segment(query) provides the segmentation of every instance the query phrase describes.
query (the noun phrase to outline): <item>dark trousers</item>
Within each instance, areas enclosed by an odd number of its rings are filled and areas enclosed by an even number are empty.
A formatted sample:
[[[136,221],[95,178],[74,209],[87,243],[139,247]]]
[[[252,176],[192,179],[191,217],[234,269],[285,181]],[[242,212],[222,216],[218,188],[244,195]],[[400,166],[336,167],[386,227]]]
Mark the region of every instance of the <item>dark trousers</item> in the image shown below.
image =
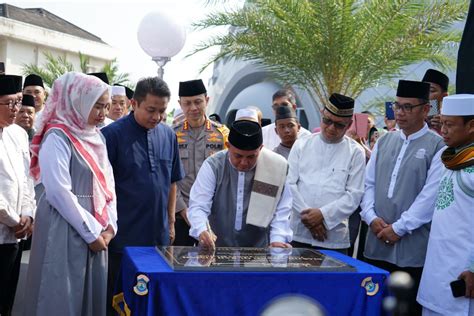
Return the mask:
[[[356,211],[350,216],[348,221],[350,241],[350,247],[348,250],[348,255],[352,257],[354,253],[355,245],[356,240],[359,233],[359,229],[361,222],[360,212],[361,210],[359,206]]]
[[[365,250],[365,243],[367,238],[367,234],[369,231],[369,227],[366,223],[362,221],[360,227],[359,240],[358,244],[357,259],[363,261],[365,260],[365,258],[363,254]]]
[[[319,247],[313,246],[309,244],[299,242],[295,241],[292,241],[291,244],[294,248],[306,248],[318,250],[331,250],[339,252],[345,255],[349,254],[348,253],[348,249],[347,248],[341,249],[334,249]]]
[[[175,246],[193,246],[197,241],[189,235],[189,231],[190,227],[182,217],[178,214],[176,215],[175,228],[175,240],[173,244]]]
[[[410,307],[408,315],[413,315],[415,316],[422,315],[422,306],[416,302],[416,297],[422,274],[423,267],[400,267],[388,262],[384,261],[374,260],[366,258],[363,260],[368,263],[390,272],[391,273],[397,271],[403,271],[409,274],[414,282],[414,286],[412,290],[406,293],[407,301],[409,307]],[[400,314],[394,313],[395,316]]]
[[[116,313],[112,306],[113,297],[115,293],[115,289],[117,285],[118,292],[122,291],[121,290],[121,284],[116,283],[121,279],[120,275],[121,273],[121,269],[122,253],[120,253],[109,251],[108,254],[108,267],[107,290],[107,316],[112,316],[116,315]]]
[[[16,243],[17,244],[1,244],[0,247],[0,316],[10,316],[13,305],[17,286],[21,262],[21,253],[20,245]]]

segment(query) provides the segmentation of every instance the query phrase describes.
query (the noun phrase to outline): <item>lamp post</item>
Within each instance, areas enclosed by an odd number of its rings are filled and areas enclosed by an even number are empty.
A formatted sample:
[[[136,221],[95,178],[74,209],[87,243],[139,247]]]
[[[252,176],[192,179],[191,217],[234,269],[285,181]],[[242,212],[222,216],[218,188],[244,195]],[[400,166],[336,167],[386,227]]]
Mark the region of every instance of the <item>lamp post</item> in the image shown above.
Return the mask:
[[[186,36],[186,32],[184,26],[176,21],[178,20],[169,15],[162,12],[151,12],[144,16],[144,17],[140,23],[137,34],[138,41],[141,47],[158,65],[158,77],[162,79],[164,74],[164,65],[174,56],[179,53],[185,44]]]

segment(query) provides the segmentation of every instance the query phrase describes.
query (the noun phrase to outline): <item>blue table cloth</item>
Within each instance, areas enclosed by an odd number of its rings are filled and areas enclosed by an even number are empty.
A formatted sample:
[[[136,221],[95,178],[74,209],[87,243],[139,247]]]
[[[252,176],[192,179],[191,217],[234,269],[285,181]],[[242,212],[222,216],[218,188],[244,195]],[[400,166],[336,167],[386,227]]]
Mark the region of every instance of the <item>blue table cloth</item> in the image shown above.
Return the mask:
[[[328,315],[381,315],[382,300],[386,294],[385,282],[388,276],[388,272],[334,251],[320,251],[356,267],[357,272],[251,272],[173,271],[153,247],[131,247],[125,249],[122,264],[122,276],[120,281],[123,292],[114,297],[126,314],[137,315],[247,315],[252,316],[259,315],[269,302],[282,295],[297,294],[308,296],[318,301],[326,310]]]

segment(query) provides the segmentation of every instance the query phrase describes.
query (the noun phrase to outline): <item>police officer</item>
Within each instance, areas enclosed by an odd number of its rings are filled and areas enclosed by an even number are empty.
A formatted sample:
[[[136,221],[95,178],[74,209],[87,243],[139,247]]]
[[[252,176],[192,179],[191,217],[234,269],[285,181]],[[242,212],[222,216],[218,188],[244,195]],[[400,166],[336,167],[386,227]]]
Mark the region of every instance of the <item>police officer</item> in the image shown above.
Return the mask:
[[[226,143],[229,131],[226,127],[209,119],[205,113],[209,99],[207,91],[201,79],[182,82],[180,82],[179,89],[179,103],[185,117],[184,121],[172,126],[177,136],[181,161],[185,172],[185,178],[178,182],[176,209],[177,213],[175,226],[176,236],[174,244],[180,246],[192,246],[195,240],[189,236],[189,222],[187,218],[187,214],[190,191],[200,168],[205,159],[214,153],[225,148]]]

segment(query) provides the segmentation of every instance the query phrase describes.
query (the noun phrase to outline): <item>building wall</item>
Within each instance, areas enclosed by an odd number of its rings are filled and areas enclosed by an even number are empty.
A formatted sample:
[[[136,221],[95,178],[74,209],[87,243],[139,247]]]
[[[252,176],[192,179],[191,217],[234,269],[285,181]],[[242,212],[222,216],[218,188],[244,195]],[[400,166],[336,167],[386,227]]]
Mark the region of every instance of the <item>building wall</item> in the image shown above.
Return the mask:
[[[55,56],[61,56],[71,62],[76,70],[80,71],[80,66],[79,51],[85,55],[90,56],[89,71],[92,72],[99,71],[105,64],[115,58],[118,50],[106,44],[83,39],[77,37],[9,19],[0,17],[0,61],[5,61],[5,68],[7,73],[21,75],[23,64],[45,65],[46,59],[43,52],[48,52]]]

